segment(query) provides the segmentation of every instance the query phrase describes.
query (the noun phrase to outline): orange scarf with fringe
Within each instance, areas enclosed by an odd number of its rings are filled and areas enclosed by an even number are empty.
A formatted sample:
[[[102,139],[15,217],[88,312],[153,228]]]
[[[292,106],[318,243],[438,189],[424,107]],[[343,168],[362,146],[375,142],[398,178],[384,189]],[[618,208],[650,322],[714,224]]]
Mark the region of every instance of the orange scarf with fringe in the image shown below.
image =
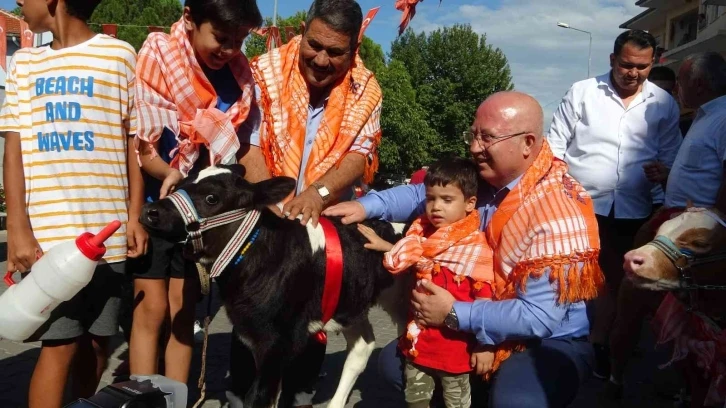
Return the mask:
[[[239,98],[226,113],[216,109],[218,101],[217,94],[197,61],[182,20],[178,20],[171,28],[171,34],[153,33],[149,35],[138,55],[136,70],[135,100],[138,119],[138,127],[135,141],[137,154],[140,139],[153,145],[160,137],[165,127],[177,135],[178,147],[171,153],[173,157],[170,165],[186,175],[193,167],[199,156],[199,145],[206,145],[210,154],[210,165],[236,162],[235,156],[240,146],[236,130],[248,117],[254,91],[254,84],[247,59],[242,53],[229,62],[229,67],[242,92]],[[152,158],[158,153],[153,149]]]
[[[357,54],[350,69],[343,79],[337,83],[330,93],[306,168],[301,170],[310,95],[307,84],[299,69],[299,59],[301,36],[297,36],[284,45],[252,60],[251,65],[254,78],[261,91],[259,99],[263,116],[260,128],[260,146],[272,176],[304,177],[303,189],[316,181],[342,160],[349,153],[365,154],[359,151],[349,152],[358,137],[362,136],[372,141],[371,153],[374,160],[366,160],[364,181],[369,184],[378,168],[377,149],[381,135],[379,118],[382,101],[382,93],[373,73],[365,68],[361,59]]]
[[[494,278],[493,273],[493,256],[492,251],[483,234],[479,231],[480,219],[478,211],[473,211],[466,217],[446,227],[436,229],[429,221],[425,215],[420,217],[414,222],[406,233],[406,237],[398,241],[392,249],[384,255],[384,266],[392,273],[396,274],[402,272],[415,265],[418,279],[428,279],[442,267],[446,267],[454,273],[457,283],[469,276],[477,282],[492,282]]]
[[[580,184],[567,174],[568,168],[564,161],[554,158],[548,143],[544,141],[540,153],[518,184],[506,197],[496,210],[486,230],[487,238],[494,251],[494,300],[512,299],[517,297],[517,290],[525,292],[528,279],[541,277],[547,268],[551,270],[549,279],[556,289],[557,304],[575,303],[595,298],[604,281],[598,262],[600,246],[598,228],[591,198]],[[523,343],[515,341],[509,341],[498,345],[491,375],[512,352],[524,350]]]
[[[481,220],[478,211],[472,211],[468,216],[448,226],[436,229],[424,214],[411,225],[404,238],[398,241],[390,251],[384,254],[383,265],[394,275],[414,267],[418,281],[425,279],[432,281],[434,275],[440,273],[442,267],[446,267],[454,273],[454,281],[458,284],[469,276],[475,281],[472,286],[477,290],[481,289],[485,283],[490,284],[493,279],[493,255],[484,235],[479,229]],[[418,355],[416,345],[419,335],[425,328],[412,321],[407,326],[407,337],[410,342],[410,347],[407,351],[409,356],[415,359]]]

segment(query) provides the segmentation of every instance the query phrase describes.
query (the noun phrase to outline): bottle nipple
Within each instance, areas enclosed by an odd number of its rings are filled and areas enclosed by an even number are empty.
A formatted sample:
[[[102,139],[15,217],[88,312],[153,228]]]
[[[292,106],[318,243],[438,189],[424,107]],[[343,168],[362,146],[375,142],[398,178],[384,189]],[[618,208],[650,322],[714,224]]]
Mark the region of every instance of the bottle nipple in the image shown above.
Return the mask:
[[[90,240],[90,244],[96,247],[102,247],[105,241],[113,235],[121,226],[121,221],[115,220],[110,223],[105,227],[97,234],[92,238]]]

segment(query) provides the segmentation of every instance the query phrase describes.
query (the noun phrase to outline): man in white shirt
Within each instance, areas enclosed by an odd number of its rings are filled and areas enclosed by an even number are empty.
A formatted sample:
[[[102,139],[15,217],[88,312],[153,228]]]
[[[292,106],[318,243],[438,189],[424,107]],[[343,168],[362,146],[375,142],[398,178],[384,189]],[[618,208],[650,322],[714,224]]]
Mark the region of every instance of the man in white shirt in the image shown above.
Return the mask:
[[[695,118],[684,140],[669,174],[665,196],[665,209],[644,227],[638,240],[649,240],[653,238],[660,223],[670,218],[670,212],[684,208],[689,200],[698,207],[714,207],[726,214],[726,117],[726,62],[720,54],[713,52],[692,55],[684,61],[679,71],[677,85],[674,93],[680,100],[682,107],[695,109]],[[612,371],[610,380],[615,386],[614,391],[620,392],[625,367],[638,342],[644,316],[649,313],[654,313],[662,299],[663,293],[637,289],[624,280],[617,299],[617,314],[610,338]]]
[[[623,33],[616,39],[613,53],[610,57],[612,70],[607,74],[575,83],[566,95],[555,113],[548,138],[555,155],[568,163],[570,174],[584,186],[592,197],[597,215],[601,241],[601,267],[606,277],[607,290],[595,301],[595,314],[591,335],[598,362],[594,374],[601,378],[609,378],[608,336],[615,313],[615,299],[623,273],[623,256],[632,246],[633,237],[652,212],[651,191],[655,185],[666,181],[668,169],[674,161],[682,139],[679,127],[679,108],[676,102],[667,92],[647,81],[653,63],[656,44],[652,35],[640,30],[631,30]]]

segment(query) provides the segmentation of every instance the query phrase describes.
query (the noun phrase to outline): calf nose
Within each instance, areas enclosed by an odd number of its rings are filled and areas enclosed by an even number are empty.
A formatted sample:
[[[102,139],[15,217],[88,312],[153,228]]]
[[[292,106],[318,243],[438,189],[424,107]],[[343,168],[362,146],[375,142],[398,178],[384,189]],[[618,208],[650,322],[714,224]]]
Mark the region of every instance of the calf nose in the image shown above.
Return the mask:
[[[158,224],[160,219],[158,210],[154,208],[149,208],[145,210],[144,218],[145,216],[147,222],[151,225],[156,225]]]
[[[645,257],[636,253],[635,251],[630,251],[624,255],[624,263],[623,267],[626,271],[630,273],[634,273],[644,265],[645,261]]]

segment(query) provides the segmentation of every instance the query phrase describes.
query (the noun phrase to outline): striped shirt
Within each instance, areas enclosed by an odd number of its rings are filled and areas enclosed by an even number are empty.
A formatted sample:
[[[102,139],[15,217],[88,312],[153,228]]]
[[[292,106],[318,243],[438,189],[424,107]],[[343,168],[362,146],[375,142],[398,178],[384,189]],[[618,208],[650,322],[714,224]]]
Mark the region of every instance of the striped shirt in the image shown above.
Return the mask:
[[[129,44],[105,35],[97,35],[82,44],[57,50],[46,47],[21,49],[15,53],[9,64],[6,85],[6,98],[0,114],[0,132],[16,132],[20,133],[25,182],[27,211],[35,237],[44,251],[60,243],[74,239],[83,232],[97,232],[108,223],[118,219],[124,224],[107,242],[105,259],[109,262],[125,261],[127,248],[125,224],[128,220],[127,138],[135,133],[136,117],[134,106],[135,52]]]

